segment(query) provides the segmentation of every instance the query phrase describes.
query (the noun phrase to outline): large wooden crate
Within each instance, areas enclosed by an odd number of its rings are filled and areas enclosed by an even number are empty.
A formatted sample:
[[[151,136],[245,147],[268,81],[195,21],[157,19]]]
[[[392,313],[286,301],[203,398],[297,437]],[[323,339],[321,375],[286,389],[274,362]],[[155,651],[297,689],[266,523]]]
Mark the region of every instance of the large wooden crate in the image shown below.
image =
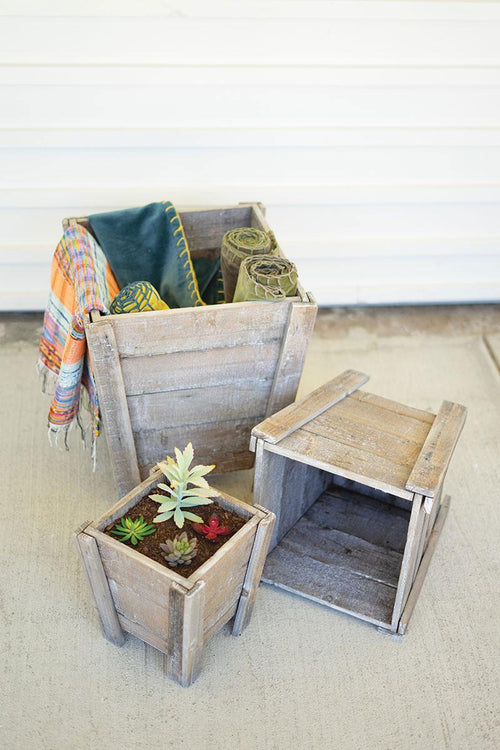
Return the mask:
[[[91,589],[105,638],[117,645],[124,644],[124,632],[134,635],[167,655],[166,663],[167,675],[184,686],[191,684],[200,672],[203,645],[233,617],[232,633],[239,636],[249,621],[274,523],[274,515],[265,509],[250,506],[222,492],[215,499],[218,504],[245,519],[245,524],[201,566],[187,578],[138,552],[133,548],[104,533],[105,528],[128,513],[141,498],[155,488],[165,476],[158,470],[121,500],[96,522],[85,522],[75,533],[75,540]]]
[[[102,317],[93,313],[85,322],[87,341],[97,384],[100,407],[119,496],[136,486],[158,460],[191,441],[201,463],[215,463],[217,472],[251,468],[255,456],[248,450],[252,426],[294,401],[317,311],[314,299],[299,286],[297,297],[275,302],[247,302]],[[248,225],[269,231],[261,204],[251,203],[225,208],[179,210],[192,257],[219,255],[223,234],[230,229]],[[79,223],[88,228],[86,219],[75,219]]]
[[[263,580],[367,621],[393,633],[405,633],[449,507],[449,497],[442,498],[443,483],[452,454],[465,420],[466,409],[461,405],[445,401],[436,415],[358,389],[369,379],[365,374],[348,370],[305,398],[270,417],[252,431],[252,444],[257,453],[254,488],[254,502],[262,504],[276,514],[277,519],[270,552],[264,569]]]

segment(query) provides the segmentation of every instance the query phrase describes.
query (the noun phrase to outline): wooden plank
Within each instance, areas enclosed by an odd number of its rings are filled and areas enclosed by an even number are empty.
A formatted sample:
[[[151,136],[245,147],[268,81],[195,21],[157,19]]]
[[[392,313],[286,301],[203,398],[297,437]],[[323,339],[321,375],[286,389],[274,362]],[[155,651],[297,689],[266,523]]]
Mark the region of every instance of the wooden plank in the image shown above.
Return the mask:
[[[163,475],[160,470],[156,470],[153,474],[151,474],[142,482],[114,504],[110,509],[97,520],[90,525],[89,534],[93,528],[102,531],[108,524],[117,520],[127,513],[138,501],[154,487]]]
[[[120,357],[142,357],[184,351],[196,352],[206,349],[246,346],[282,339],[292,301],[287,299],[276,303],[254,301],[203,307],[144,312],[111,316],[104,321],[90,325],[90,329],[105,325],[109,321],[113,326]]]
[[[337,413],[337,409],[332,409],[316,418],[303,426],[302,430],[328,439],[335,435],[335,440],[348,446],[360,449],[375,456],[383,457],[390,456],[393,462],[412,468],[421,450],[422,442],[416,442],[405,437],[396,436],[386,432],[383,424],[378,428],[356,421],[351,421],[348,417]]]
[[[268,443],[276,444],[305,424],[366,383],[370,376],[353,370],[346,370],[334,379],[324,384],[303,399],[285,408],[269,417],[262,423],[256,426],[252,432],[255,437],[263,437]]]
[[[412,493],[405,489],[405,485],[410,472],[410,467],[387,458],[375,455],[360,448],[344,444],[331,438],[325,438],[300,429],[285,438],[276,446],[266,441],[266,450],[279,452],[328,471],[399,496],[411,499]]]
[[[168,646],[167,639],[158,635],[158,634],[143,626],[140,623],[130,620],[121,613],[118,613],[118,618],[122,629],[162,652],[166,654],[168,651]]]
[[[346,612],[373,623],[386,625],[391,622],[391,618],[402,557],[401,553],[372,544],[354,535],[339,531],[335,527],[335,517],[332,513],[331,522],[326,530],[314,520],[316,503],[291,530],[268,557],[264,569],[263,580],[295,592],[331,607]]]
[[[99,396],[99,403],[105,427],[105,433],[119,496],[121,496],[140,483],[140,475],[132,429],[127,404],[125,390],[121,371],[117,345],[112,325],[106,322],[87,325],[86,334]]]
[[[125,357],[121,359],[122,373],[127,397],[145,393],[166,392],[171,390],[195,388],[230,384],[236,380],[273,378],[282,342],[277,339],[272,341],[241,346],[226,346],[213,349],[206,349],[195,352],[175,352],[156,356],[134,357]]]
[[[402,404],[366,391],[354,391],[349,398],[365,402],[384,410],[384,418],[388,418],[387,412],[403,416],[411,419],[415,419],[426,423],[432,425],[434,421],[434,416],[432,413]]]
[[[205,583],[200,581],[189,591],[177,583],[172,584],[169,607],[170,611],[167,663],[167,675],[184,687],[190,686],[197,677],[201,668],[201,651],[203,643],[202,633],[203,611],[205,600]]]
[[[434,418],[432,414],[428,413],[429,419],[425,421],[386,407],[391,403],[384,399],[385,406],[365,397],[373,395],[363,391],[356,391],[336,404],[333,413],[347,418],[355,424],[365,425],[379,429],[390,435],[407,439],[413,441],[421,446],[426,438]]]
[[[263,508],[259,508],[266,516],[260,520],[255,537],[238,604],[232,630],[233,635],[240,635],[248,624],[253,608],[264,564],[271,539],[276,518],[274,514]]]
[[[168,634],[169,606],[168,587],[166,595],[161,602],[153,601],[148,595],[148,591],[141,592],[138,588],[139,581],[136,577],[134,587],[130,586],[125,582],[118,583],[112,578],[108,576],[108,583],[118,615],[123,615],[131,622],[135,622],[145,630],[150,632],[159,638],[166,640]]]
[[[316,303],[293,303],[290,308],[288,323],[282,344],[267,405],[266,413],[268,417],[288,406],[295,398],[303,368],[306,352],[313,329],[317,311]]]
[[[150,467],[169,454],[173,455],[174,447],[183,448],[190,440],[193,445],[197,462],[207,464],[215,463],[218,472],[240,468],[250,468],[253,464],[254,456],[248,448],[252,428],[263,416],[256,415],[248,418],[198,424],[194,428],[187,424],[183,426],[157,430],[143,430],[136,435],[137,454],[142,473],[146,474]]]
[[[402,636],[406,633],[410,619],[412,615],[433,555],[441,534],[448,513],[451,500],[449,496],[445,496],[430,535],[426,550],[421,562],[410,593],[407,600],[406,605],[399,621],[398,631]]]
[[[136,435],[146,426],[150,430],[167,429],[189,425],[189,430],[195,432],[197,424],[216,423],[233,420],[253,418],[264,410],[272,384],[270,379],[256,379],[236,380],[230,384],[174,390],[128,397],[127,400],[132,428]]]
[[[463,427],[466,416],[466,408],[459,404],[447,401],[443,401],[442,405],[429,432],[420,454],[406,484],[407,489],[427,496],[432,498],[438,492],[447,470],[454,449]]]
[[[75,532],[73,537],[92,592],[94,604],[99,616],[104,636],[116,645],[123,645],[125,638],[119,622],[114,603],[100,557],[95,539],[88,535],[85,530],[86,523]]]
[[[252,209],[250,205],[241,205],[232,207],[185,211],[180,208],[180,215],[192,257],[197,257],[201,255],[205,255],[207,250],[214,249],[220,254],[223,235],[228,231],[239,227],[250,226]]]
[[[404,598],[408,592],[408,584],[411,574],[411,567],[419,537],[419,528],[421,516],[422,499],[421,495],[416,494],[414,497],[408,529],[408,533],[403,557],[397,590],[391,622],[391,631],[396,633],[404,602]]]

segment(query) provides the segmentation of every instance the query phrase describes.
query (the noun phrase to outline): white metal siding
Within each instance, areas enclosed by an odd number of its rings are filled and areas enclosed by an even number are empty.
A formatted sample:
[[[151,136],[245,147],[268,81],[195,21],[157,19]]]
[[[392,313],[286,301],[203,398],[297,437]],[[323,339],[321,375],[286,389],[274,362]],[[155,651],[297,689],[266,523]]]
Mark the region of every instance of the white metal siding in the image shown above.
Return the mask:
[[[258,199],[267,205],[269,220],[287,254],[296,261],[304,284],[322,304],[475,301],[500,300],[500,4],[488,2],[371,2],[312,0],[276,0],[240,2],[193,0],[170,2],[54,0],[43,8],[34,0],[4,0],[0,13],[0,309],[43,309],[47,297],[50,261],[63,217],[169,199],[178,204],[226,204]]]

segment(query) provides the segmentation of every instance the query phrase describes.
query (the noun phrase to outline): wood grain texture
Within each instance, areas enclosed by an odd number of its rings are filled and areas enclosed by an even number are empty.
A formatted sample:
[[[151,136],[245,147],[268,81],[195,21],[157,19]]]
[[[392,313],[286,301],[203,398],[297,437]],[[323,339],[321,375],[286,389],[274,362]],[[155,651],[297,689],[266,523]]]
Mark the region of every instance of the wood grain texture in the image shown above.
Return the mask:
[[[312,333],[317,312],[317,307],[314,302],[308,303],[292,303],[290,308],[286,331],[282,340],[281,350],[278,358],[273,381],[266,409],[266,416],[273,415],[289,405],[295,397],[302,372],[308,344]]]
[[[405,634],[407,630],[410,619],[412,615],[435,550],[448,514],[451,501],[450,496],[446,495],[442,502],[436,519],[429,536],[429,540],[425,552],[419,566],[409,595],[404,609],[401,615],[398,627],[398,633]]]
[[[86,334],[99,396],[99,404],[105,428],[105,433],[119,496],[121,496],[140,483],[140,474],[136,456],[134,438],[126,398],[125,388],[121,371],[117,345],[112,325],[108,322],[86,325]]]
[[[411,585],[412,568],[419,542],[424,512],[422,506],[422,497],[416,493],[413,500],[406,541],[394,605],[391,624],[391,631],[396,632],[403,607]]]
[[[464,425],[467,411],[464,406],[448,401],[444,401],[429,432],[420,454],[406,484],[407,488],[427,496],[432,497],[438,492],[444,478],[456,444]]]
[[[257,529],[240,596],[235,615],[232,631],[233,635],[241,635],[248,623],[251,616],[267,553],[271,539],[276,518],[274,514],[261,507],[257,507],[265,515],[260,520]]]
[[[89,524],[85,524],[76,531],[73,537],[84,569],[91,589],[94,604],[99,616],[103,633],[106,638],[116,645],[121,646],[124,642],[124,635],[120,625],[114,603],[100,557],[95,539],[85,533],[85,527]]]
[[[353,370],[347,370],[340,375],[320,387],[300,401],[289,406],[265,420],[262,424],[257,425],[252,432],[254,436],[265,438],[267,442],[276,444],[306,423],[358,388],[368,380],[368,376]]]

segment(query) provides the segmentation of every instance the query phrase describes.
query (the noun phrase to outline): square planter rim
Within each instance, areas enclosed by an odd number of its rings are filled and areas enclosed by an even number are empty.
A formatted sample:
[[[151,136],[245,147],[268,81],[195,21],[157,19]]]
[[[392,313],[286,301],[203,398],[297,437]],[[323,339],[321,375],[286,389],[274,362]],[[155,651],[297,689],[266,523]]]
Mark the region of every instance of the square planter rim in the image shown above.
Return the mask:
[[[245,523],[198,568],[187,577],[182,576],[172,568],[165,566],[143,554],[137,549],[121,542],[103,531],[104,527],[123,516],[139,502],[149,489],[153,489],[164,476],[161,470],[157,470],[112,507],[109,511],[100,517],[97,521],[89,523],[84,530],[98,541],[105,543],[117,551],[132,559],[139,555],[146,560],[148,565],[161,574],[171,576],[178,583],[188,589],[192,588],[213,567],[227,554],[228,544],[232,547],[251,532],[254,526],[258,525],[265,515],[261,510],[228,495],[217,488],[213,487],[219,494],[214,500],[221,500],[223,506],[227,507],[241,517],[245,518]]]

